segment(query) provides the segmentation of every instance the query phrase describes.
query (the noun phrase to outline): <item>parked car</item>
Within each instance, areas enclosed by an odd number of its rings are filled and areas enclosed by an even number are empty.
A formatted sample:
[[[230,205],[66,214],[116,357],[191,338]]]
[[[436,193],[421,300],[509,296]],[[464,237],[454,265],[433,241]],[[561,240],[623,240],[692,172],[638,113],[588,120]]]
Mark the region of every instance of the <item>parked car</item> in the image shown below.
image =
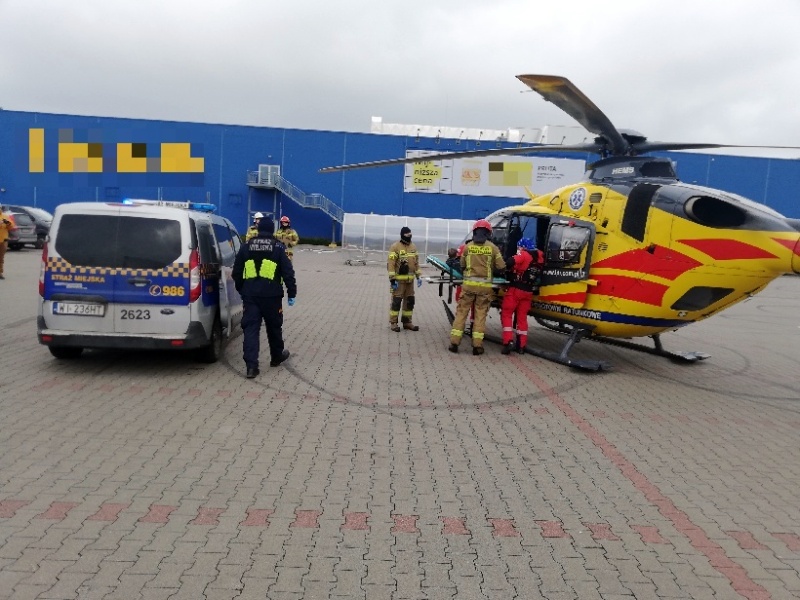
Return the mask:
[[[46,210],[36,207],[17,205],[3,205],[4,210],[17,213],[22,213],[28,215],[35,225],[36,237],[35,247],[42,248],[50,231],[53,215]]]
[[[37,242],[37,237],[33,220],[27,214],[10,211],[12,212],[6,213],[11,215],[16,226],[9,231],[8,246],[9,250],[19,250],[26,244],[36,246]]]

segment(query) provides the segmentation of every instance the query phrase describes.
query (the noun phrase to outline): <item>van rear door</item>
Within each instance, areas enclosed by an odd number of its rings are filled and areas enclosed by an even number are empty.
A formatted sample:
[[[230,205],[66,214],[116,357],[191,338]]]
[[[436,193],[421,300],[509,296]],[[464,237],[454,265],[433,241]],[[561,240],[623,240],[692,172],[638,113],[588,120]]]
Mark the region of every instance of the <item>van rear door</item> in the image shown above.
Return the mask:
[[[116,243],[114,300],[115,304],[115,332],[125,334],[152,334],[181,335],[186,333],[190,317],[189,299],[190,293],[189,240],[191,239],[188,220],[179,210],[151,210],[146,206],[134,206],[123,209],[116,222]]]
[[[112,206],[104,205],[102,215],[88,215],[69,212],[69,207],[56,217],[57,235],[47,257],[44,271],[42,316],[48,329],[63,331],[114,333],[114,313],[113,309],[115,278],[109,265],[113,264],[113,246],[119,209]]]

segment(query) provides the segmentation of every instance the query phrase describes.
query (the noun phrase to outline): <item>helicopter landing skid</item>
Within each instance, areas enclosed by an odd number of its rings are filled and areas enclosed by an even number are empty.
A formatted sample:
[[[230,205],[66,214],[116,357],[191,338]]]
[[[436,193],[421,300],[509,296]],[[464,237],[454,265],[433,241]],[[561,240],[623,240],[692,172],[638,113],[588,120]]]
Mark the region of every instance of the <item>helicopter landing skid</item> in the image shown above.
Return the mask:
[[[603,343],[622,347],[667,358],[677,362],[693,363],[711,357],[707,353],[696,351],[679,351],[673,352],[665,350],[661,342],[659,333],[649,337],[654,341],[654,347],[645,346],[645,345],[618,339],[599,336],[594,336],[589,339]]]
[[[569,334],[569,338],[559,354],[542,350],[526,347],[524,351],[526,353],[579,370],[593,372],[610,370],[611,366],[609,362],[592,360],[576,359],[570,358],[568,354],[573,345],[579,342],[581,338],[588,334],[588,330],[579,328],[575,328]],[[445,300],[442,300],[449,321],[452,326],[455,316]],[[502,340],[494,336],[487,335],[483,340],[493,342],[502,345]]]
[[[612,365],[605,361],[569,358],[568,354],[571,348],[583,337],[589,333],[586,329],[575,329],[569,334],[569,338],[559,354],[555,353],[528,347],[525,348],[524,352],[554,362],[565,365],[578,370],[595,372],[602,371],[607,371],[611,369]]]

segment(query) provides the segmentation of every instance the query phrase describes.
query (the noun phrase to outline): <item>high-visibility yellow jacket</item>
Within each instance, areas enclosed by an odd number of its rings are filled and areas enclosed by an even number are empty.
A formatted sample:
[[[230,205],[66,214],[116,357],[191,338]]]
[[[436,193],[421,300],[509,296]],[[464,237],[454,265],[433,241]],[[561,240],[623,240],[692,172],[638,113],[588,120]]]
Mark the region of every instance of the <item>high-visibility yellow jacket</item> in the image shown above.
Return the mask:
[[[9,235],[9,231],[15,227],[15,223],[12,215],[0,211],[0,243],[4,243],[8,239]]]
[[[274,236],[277,240],[281,241],[286,247],[289,250],[299,243],[299,237],[297,233],[294,229],[281,227],[275,232]]]
[[[390,247],[387,264],[387,270],[390,279],[395,279],[398,281],[411,281],[416,277],[421,277],[421,272],[418,253],[415,244],[411,242],[407,244],[401,241],[397,241]]]
[[[479,244],[472,241],[465,245],[460,261],[464,278],[463,285],[466,288],[491,290],[493,279],[496,273],[502,273],[506,266],[499,248],[490,241]]]

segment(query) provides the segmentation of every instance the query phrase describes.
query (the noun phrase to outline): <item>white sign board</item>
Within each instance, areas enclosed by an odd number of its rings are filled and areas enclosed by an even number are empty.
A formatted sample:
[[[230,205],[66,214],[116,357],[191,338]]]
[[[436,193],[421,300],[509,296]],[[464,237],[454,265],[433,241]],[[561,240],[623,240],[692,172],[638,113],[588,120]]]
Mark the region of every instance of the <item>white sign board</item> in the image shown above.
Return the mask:
[[[405,165],[404,192],[411,192],[518,198],[528,198],[526,188],[537,195],[553,191],[559,187],[580,181],[585,172],[585,160],[499,155],[499,156],[432,160]],[[408,159],[432,154],[426,151],[410,150],[405,153]]]

